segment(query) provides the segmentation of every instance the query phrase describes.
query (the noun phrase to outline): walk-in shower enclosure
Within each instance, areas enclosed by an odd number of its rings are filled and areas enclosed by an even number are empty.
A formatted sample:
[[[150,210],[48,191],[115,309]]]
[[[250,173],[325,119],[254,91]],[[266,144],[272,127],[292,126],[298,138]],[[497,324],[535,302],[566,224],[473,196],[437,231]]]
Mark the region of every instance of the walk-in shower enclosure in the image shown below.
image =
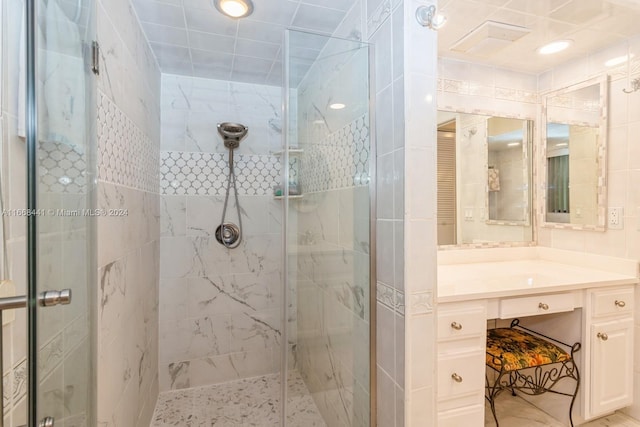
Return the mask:
[[[375,294],[375,243],[373,224],[375,200],[374,139],[372,134],[371,59],[370,47],[365,43],[288,30],[285,43],[285,115],[286,129],[284,155],[285,188],[290,188],[289,196],[285,197],[286,297],[287,340],[291,349],[283,366],[299,371],[327,426],[363,426],[375,425],[375,367],[375,303],[370,297]],[[321,49],[314,56],[309,48]]]

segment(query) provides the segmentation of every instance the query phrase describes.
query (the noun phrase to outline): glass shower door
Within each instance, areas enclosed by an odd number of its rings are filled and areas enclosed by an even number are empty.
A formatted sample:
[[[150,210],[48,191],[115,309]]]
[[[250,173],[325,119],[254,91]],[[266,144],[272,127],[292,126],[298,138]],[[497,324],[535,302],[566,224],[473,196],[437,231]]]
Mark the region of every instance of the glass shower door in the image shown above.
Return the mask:
[[[286,211],[287,314],[288,380],[286,407],[287,425],[301,425],[362,427],[375,425],[375,355],[375,305],[369,300],[374,295],[375,257],[371,226],[374,216],[373,165],[371,159],[375,159],[371,131],[370,46],[362,42],[288,30],[285,48],[286,87],[285,91],[286,119],[285,167]]]
[[[97,304],[93,292],[96,272],[94,236],[95,129],[95,79],[91,71],[91,48],[94,37],[94,0],[26,0],[27,35],[26,40],[26,110],[28,184],[28,247],[28,418],[29,426],[94,426],[93,396],[95,385],[92,352],[93,322],[90,307]]]

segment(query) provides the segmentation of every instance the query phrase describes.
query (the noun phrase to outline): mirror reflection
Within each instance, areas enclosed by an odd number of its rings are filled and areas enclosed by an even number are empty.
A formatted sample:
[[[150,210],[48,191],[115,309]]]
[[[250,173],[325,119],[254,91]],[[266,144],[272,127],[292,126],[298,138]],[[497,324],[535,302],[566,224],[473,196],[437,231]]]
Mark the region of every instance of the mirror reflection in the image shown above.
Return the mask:
[[[545,222],[550,223],[597,227],[604,226],[604,217],[601,213],[600,204],[604,205],[604,159],[600,152],[604,153],[604,142],[601,138],[606,119],[602,102],[601,81],[589,82],[548,94],[544,99],[546,143],[545,167],[546,167],[546,205]]]
[[[532,237],[530,214],[530,150],[533,126],[530,120],[473,114],[438,111],[438,139],[437,152],[438,174],[438,245],[460,245],[510,241],[515,242],[530,241]]]

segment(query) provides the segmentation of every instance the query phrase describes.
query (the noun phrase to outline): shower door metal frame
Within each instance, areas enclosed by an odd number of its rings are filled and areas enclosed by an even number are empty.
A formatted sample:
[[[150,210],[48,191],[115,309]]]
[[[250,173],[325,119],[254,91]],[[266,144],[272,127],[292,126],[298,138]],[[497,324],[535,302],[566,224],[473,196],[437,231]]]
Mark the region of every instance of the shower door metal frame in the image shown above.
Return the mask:
[[[37,19],[36,0],[26,0],[25,4],[26,58],[26,113],[25,117],[27,172],[27,206],[28,212],[36,212],[38,195],[38,188],[37,184],[38,176],[38,137],[36,79],[36,67]],[[27,215],[27,338],[28,342],[27,347],[27,419],[29,427],[34,427],[38,425],[38,359],[39,346],[37,332],[38,310],[37,302],[38,284],[37,280],[38,244],[37,216],[33,215]]]
[[[289,181],[289,106],[289,100],[291,93],[289,85],[290,75],[290,63],[289,52],[291,31],[305,33],[327,38],[347,41],[353,43],[359,43],[368,50],[368,66],[369,98],[368,102],[369,130],[369,250],[369,390],[370,397],[369,408],[370,427],[375,427],[377,423],[377,302],[376,296],[377,280],[376,242],[377,232],[377,184],[376,173],[377,153],[375,115],[376,106],[375,73],[375,48],[373,44],[357,40],[345,39],[311,32],[292,29],[285,29],[283,40],[284,47],[283,52],[283,96],[281,105],[283,137],[283,177],[282,188],[287,189]],[[289,205],[290,201],[288,191],[283,191],[283,225],[282,229],[283,265],[283,306],[281,314],[281,323],[283,330],[283,336],[281,363],[281,412],[280,427],[286,427],[286,408],[287,390],[288,352],[289,343],[287,314],[288,306],[289,273],[288,244]]]
[[[377,159],[376,120],[375,55],[375,45],[366,42],[369,52],[368,58],[369,62],[369,144],[369,192],[370,212],[369,243],[370,247],[369,262],[370,269],[369,298],[370,311],[369,318],[370,326],[369,330],[370,356],[370,427],[377,427]]]

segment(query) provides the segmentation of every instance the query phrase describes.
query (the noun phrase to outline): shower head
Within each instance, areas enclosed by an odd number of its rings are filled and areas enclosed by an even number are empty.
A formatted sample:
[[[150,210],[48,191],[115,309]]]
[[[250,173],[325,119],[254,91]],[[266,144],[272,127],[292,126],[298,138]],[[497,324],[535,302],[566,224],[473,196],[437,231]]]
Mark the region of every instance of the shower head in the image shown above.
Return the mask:
[[[234,149],[238,148],[241,140],[247,135],[248,131],[248,127],[241,124],[228,122],[220,123],[217,126],[219,134],[223,137],[224,144],[226,148],[230,149]]]

